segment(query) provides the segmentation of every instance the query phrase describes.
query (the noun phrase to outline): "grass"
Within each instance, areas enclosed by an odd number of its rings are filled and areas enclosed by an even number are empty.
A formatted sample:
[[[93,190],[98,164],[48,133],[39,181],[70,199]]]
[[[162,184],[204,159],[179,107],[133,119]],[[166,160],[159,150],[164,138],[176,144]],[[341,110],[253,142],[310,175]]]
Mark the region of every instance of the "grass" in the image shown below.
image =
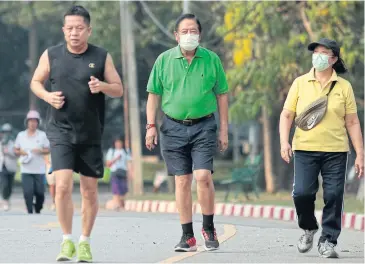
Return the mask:
[[[261,193],[258,200],[253,194],[250,194],[250,200],[246,199],[243,194],[238,196],[237,200],[233,199],[233,193],[227,202],[234,203],[254,204],[265,205],[270,205],[283,206],[294,207],[293,201],[290,192],[282,192],[274,194]],[[364,202],[357,200],[354,195],[345,195],[345,202],[344,211],[363,214],[364,212]],[[141,196],[134,196],[132,195],[128,197],[129,199],[142,200],[166,200],[170,201],[175,200],[175,196],[173,194],[165,193],[147,193]],[[320,210],[324,207],[323,198],[318,193],[316,203],[316,209]],[[216,191],[216,202],[224,202],[224,191]],[[197,199],[196,193],[193,193],[193,200],[196,201]]]
[[[216,162],[214,168],[214,179],[219,181],[220,180],[225,179],[230,177],[232,169],[237,166],[230,162]],[[142,165],[142,169],[143,177],[144,181],[153,181],[155,176],[156,171],[164,169],[164,164],[163,162],[155,163],[150,163],[144,162]],[[109,175],[108,170],[107,168],[102,181],[108,183],[110,178]],[[21,177],[19,171],[18,171],[15,177],[15,182],[19,182],[21,181]],[[75,182],[79,182],[79,176],[78,174],[74,174],[74,180]]]
[[[236,165],[231,162],[215,162],[214,165],[214,180],[221,180],[229,178],[231,176],[231,172],[233,168],[237,167],[237,165]],[[153,181],[156,171],[164,169],[164,163],[160,162],[161,163],[143,163],[143,174],[144,180]]]

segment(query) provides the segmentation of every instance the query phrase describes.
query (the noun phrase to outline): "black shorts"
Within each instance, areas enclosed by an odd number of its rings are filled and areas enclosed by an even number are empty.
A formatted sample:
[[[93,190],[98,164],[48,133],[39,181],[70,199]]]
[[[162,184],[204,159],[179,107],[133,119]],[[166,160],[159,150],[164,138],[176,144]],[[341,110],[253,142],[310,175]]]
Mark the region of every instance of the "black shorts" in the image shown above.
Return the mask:
[[[102,178],[104,173],[104,166],[102,149],[100,144],[73,144],[66,141],[54,139],[50,139],[50,144],[52,167],[53,171],[65,169],[70,169],[84,176],[98,178]]]
[[[206,119],[196,124],[189,126],[176,122],[164,116],[162,124],[160,128],[161,136],[161,142],[162,154],[164,159],[170,176],[175,175],[177,176],[191,174],[193,170],[203,169],[210,170],[213,174],[213,158],[217,150],[217,125],[213,114],[212,117]]]

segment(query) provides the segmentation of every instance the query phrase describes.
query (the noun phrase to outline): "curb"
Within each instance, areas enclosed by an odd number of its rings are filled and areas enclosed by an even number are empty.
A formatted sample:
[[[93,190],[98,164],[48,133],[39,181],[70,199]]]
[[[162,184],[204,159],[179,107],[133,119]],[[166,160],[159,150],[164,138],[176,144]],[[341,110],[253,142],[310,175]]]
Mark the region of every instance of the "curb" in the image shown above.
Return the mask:
[[[265,205],[255,205],[245,204],[245,205],[229,203],[217,203],[215,206],[215,215],[227,216],[246,217],[269,219],[273,220],[292,221],[296,221],[297,219],[295,208],[288,207]],[[175,201],[143,200],[126,200],[125,205],[125,211],[141,212],[164,213],[178,213]],[[365,220],[365,216],[360,214],[350,213],[343,213],[342,220],[342,227],[346,229],[352,229],[362,231],[364,232]],[[201,209],[199,203],[193,203],[193,207],[192,209],[194,214],[201,214]],[[316,219],[317,217],[319,223],[321,223],[322,215],[322,211],[315,211]]]

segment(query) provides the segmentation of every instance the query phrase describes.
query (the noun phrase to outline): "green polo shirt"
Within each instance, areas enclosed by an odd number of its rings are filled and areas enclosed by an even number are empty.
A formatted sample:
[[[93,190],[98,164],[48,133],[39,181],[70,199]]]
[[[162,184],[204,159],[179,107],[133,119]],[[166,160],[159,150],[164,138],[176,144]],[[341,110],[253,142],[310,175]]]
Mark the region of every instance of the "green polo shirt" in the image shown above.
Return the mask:
[[[198,47],[195,55],[190,65],[181,52],[179,45],[161,54],[156,61],[151,72],[147,86],[147,91],[161,96],[162,111],[167,115],[178,120],[191,119],[199,118],[214,113],[217,109],[217,102],[216,95],[227,93],[228,89],[228,85],[222,64],[217,54],[205,48]]]

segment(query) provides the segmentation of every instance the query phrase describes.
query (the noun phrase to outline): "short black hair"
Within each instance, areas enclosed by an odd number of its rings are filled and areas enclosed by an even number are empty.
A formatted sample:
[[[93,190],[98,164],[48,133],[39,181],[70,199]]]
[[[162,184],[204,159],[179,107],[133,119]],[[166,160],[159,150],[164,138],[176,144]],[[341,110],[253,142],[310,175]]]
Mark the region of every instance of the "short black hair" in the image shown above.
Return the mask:
[[[86,24],[90,25],[91,19],[89,12],[82,6],[78,5],[77,6],[73,6],[69,9],[67,11],[64,15],[64,20],[66,16],[79,16],[83,17]]]
[[[190,13],[185,13],[187,14],[182,14],[176,21],[175,26],[175,30],[177,33],[180,24],[183,20],[188,19],[196,20],[194,21],[196,22],[198,26],[199,32],[200,34],[202,31],[202,27],[200,22],[198,18],[194,14]]]
[[[125,137],[122,135],[117,135],[114,139],[114,143],[119,140],[123,143],[124,143]]]

